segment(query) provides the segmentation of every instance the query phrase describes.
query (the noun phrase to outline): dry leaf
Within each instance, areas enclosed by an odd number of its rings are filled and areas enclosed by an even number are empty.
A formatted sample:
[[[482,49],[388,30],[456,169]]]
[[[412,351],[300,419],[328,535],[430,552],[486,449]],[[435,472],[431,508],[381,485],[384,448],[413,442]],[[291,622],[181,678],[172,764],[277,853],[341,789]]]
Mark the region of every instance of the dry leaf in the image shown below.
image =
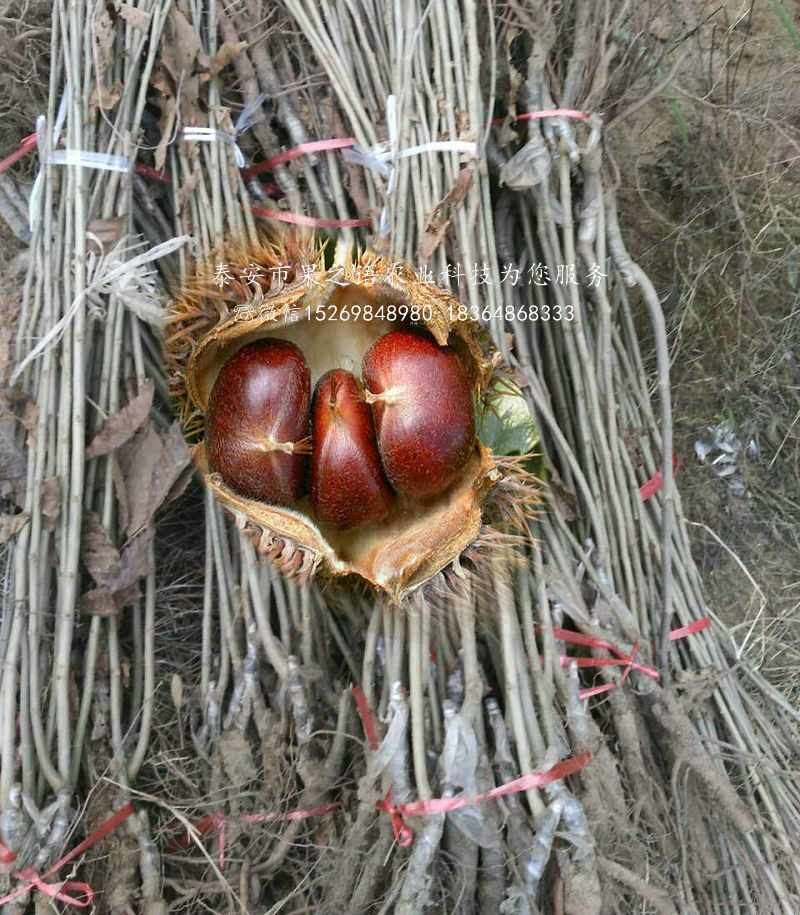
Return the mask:
[[[98,85],[94,88],[90,96],[89,103],[102,109],[107,110],[113,108],[120,100],[123,93],[123,89],[121,84],[117,83],[110,87]]]
[[[86,460],[107,454],[115,450],[129,440],[145,421],[149,415],[154,393],[154,385],[152,379],[145,379],[141,386],[141,392],[115,415],[109,418],[99,433],[95,436],[86,452]]]
[[[194,464],[190,462],[183,470],[177,478],[175,482],[170,488],[164,501],[164,504],[168,504],[182,496],[195,474],[195,468]]]
[[[198,101],[201,83],[201,76],[192,76],[184,79],[181,84],[180,99],[180,113],[184,126],[203,124],[205,123],[205,116],[198,105]],[[197,144],[194,144],[196,149]]]
[[[179,212],[184,213],[188,200],[193,193],[203,174],[203,170],[199,162],[198,162],[195,168],[180,190],[179,197]]]
[[[562,516],[566,521],[578,520],[581,516],[579,502],[573,490],[565,484],[553,465],[548,462],[546,466],[547,472],[547,480],[551,498],[558,507]]]
[[[22,418],[23,425],[28,433],[30,439],[34,439],[38,427],[40,412],[38,404],[29,401],[25,406]]]
[[[423,239],[419,248],[419,258],[425,262],[437,248],[453,220],[456,209],[465,199],[474,178],[474,170],[468,167],[461,170],[451,189],[436,206],[428,219],[423,232]],[[449,210],[448,215],[444,215],[444,210]]]
[[[99,516],[96,512],[90,511],[84,514],[82,529],[82,556],[84,564],[97,585],[105,584],[109,576],[119,562],[120,556]]]
[[[125,217],[112,217],[114,218],[92,220],[87,227],[87,250],[100,255],[111,250],[122,236],[126,221]]]
[[[95,589],[82,595],[80,601],[80,613],[106,618],[117,614],[120,608],[112,591],[108,589]]]
[[[120,17],[132,26],[147,36],[149,32],[152,18],[152,14],[128,4],[120,4],[117,11]]]
[[[0,516],[0,544],[5,544],[20,531],[29,520],[29,515],[23,513],[14,515],[4,514]]]
[[[248,42],[244,41],[234,43],[232,42],[224,42],[212,59],[210,66],[210,74],[213,76],[232,63],[235,57],[248,47]]]
[[[80,599],[80,612],[84,614],[106,618],[117,615],[125,606],[131,604],[138,596],[138,589],[134,588],[123,591],[115,591],[108,588],[97,588],[84,593]]]
[[[148,525],[142,532],[135,537],[123,548],[116,566],[110,573],[103,583],[116,591],[123,590],[129,588],[137,582],[139,578],[146,576],[150,571],[150,567],[148,547],[153,538],[154,530],[153,525]]]
[[[162,50],[161,58],[164,65],[172,76],[176,86],[184,86],[187,78],[192,75],[196,59],[202,48],[200,39],[196,31],[183,14],[174,8],[169,15],[165,29],[164,39],[161,44]]]
[[[0,418],[0,484],[5,489],[25,479],[27,472],[27,462],[23,452],[16,442],[15,429],[16,423],[10,415]]]
[[[130,512],[127,530],[129,534],[135,534],[147,524],[161,505],[174,493],[176,484],[183,479],[185,470],[190,464],[190,454],[176,421],[163,436],[159,436],[152,424],[140,430],[121,456],[123,474]]]
[[[175,99],[170,96],[157,99],[161,110],[161,116],[159,120],[160,139],[154,154],[154,163],[157,171],[164,170],[168,146],[171,140],[177,114],[177,105]]]
[[[127,528],[129,534],[138,530],[152,517],[150,493],[157,465],[161,458],[162,444],[154,427],[151,423],[139,431],[121,455],[121,461],[130,515]]]
[[[55,527],[56,521],[60,513],[61,505],[61,481],[59,476],[49,476],[44,478],[42,490],[42,503],[41,512],[45,519],[45,530],[52,531]]]
[[[95,61],[98,68],[97,81],[101,83],[107,71],[113,66],[114,58],[113,48],[115,37],[115,28],[108,11],[104,5],[100,5],[96,14],[92,21],[92,33]]]
[[[173,673],[171,680],[171,695],[174,707],[179,711],[183,704],[183,692],[182,679],[178,673]]]
[[[118,508],[120,529],[127,530],[130,514],[126,487],[118,457],[113,455],[111,461],[111,467],[112,477]]]

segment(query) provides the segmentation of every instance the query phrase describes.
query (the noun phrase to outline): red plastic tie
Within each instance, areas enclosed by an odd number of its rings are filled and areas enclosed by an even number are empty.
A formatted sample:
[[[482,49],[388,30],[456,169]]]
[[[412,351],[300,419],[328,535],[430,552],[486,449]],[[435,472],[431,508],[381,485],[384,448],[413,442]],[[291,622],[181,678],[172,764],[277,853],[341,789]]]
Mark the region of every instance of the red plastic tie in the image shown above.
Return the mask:
[[[10,850],[0,841],[0,862],[7,864],[11,864],[17,859],[18,855]]]
[[[217,813],[203,817],[191,824],[201,835],[209,835],[216,831],[219,845],[218,858],[220,871],[224,871],[226,864],[226,825],[229,820],[247,823],[269,822],[278,820],[291,821],[304,819],[324,814],[340,807],[340,803],[333,803],[312,809],[300,809],[283,813],[276,812],[245,815],[230,818],[221,813]],[[191,844],[191,838],[188,834],[172,843],[170,850],[188,848]]]
[[[391,801],[391,787],[384,798],[376,802],[376,809],[389,814],[396,841],[402,847],[409,847],[413,842],[413,832],[404,820],[403,816],[422,816],[439,814],[479,804],[504,795],[525,791],[535,787],[540,787],[575,773],[585,766],[592,756],[588,750],[562,761],[543,772],[533,772],[494,788],[485,793],[470,797],[460,796],[422,800],[396,805]],[[359,686],[354,686],[351,691],[356,704],[369,745],[374,751],[378,747],[372,715],[363,692]]]
[[[391,800],[391,787],[384,799],[376,801],[376,808],[389,814],[392,827],[396,842],[402,847],[410,847],[413,843],[414,834],[410,827],[406,824],[402,816],[401,811]]]
[[[25,894],[34,887],[51,899],[78,907],[87,907],[92,904],[94,896],[91,886],[84,882],[68,881],[49,884],[44,882],[44,878],[51,876],[115,829],[133,813],[133,805],[129,802],[73,849],[60,859],[41,876],[32,866],[21,870],[14,875],[25,884],[0,899],[0,906]],[[68,895],[76,892],[82,896]]]
[[[0,160],[0,175],[31,151],[36,148],[37,143],[36,134],[32,133],[22,139],[17,150]]]
[[[359,685],[357,685],[352,687],[351,693],[356,703],[358,712],[361,719],[370,749],[377,750],[378,743],[373,718],[365,695]]]
[[[545,109],[522,113],[511,117],[513,121],[540,119],[551,117],[564,117],[586,121],[590,120],[587,113],[574,109],[562,109]],[[495,127],[502,124],[506,121],[506,117],[493,119],[492,123]]]
[[[708,617],[704,617],[684,626],[671,631],[669,634],[669,640],[677,640],[704,630],[711,626],[711,619]]]
[[[318,152],[352,147],[356,142],[355,138],[349,137],[307,142],[299,145],[281,153],[274,155],[263,161],[243,170],[242,174],[245,179],[249,179],[263,173],[272,171],[277,167],[300,156]]]
[[[663,469],[659,468],[655,474],[643,484],[639,488],[640,497],[642,501],[646,501],[659,491],[663,486]],[[679,460],[678,455],[674,453],[672,458],[673,474],[673,479],[679,471]]]
[[[372,220],[368,218],[350,219],[330,219],[314,217],[283,211],[259,207],[252,207],[252,212],[256,215],[293,224],[315,228],[346,228],[371,225]]]
[[[540,787],[573,774],[584,768],[591,758],[591,752],[587,750],[572,757],[562,760],[549,769],[541,772],[532,772],[494,788],[487,792],[470,797],[458,796],[417,801],[400,805],[397,809],[401,814],[408,816],[421,816],[445,813],[482,803],[495,798]]]
[[[618,683],[605,684],[581,690],[578,697],[585,699],[613,690],[618,685],[623,683],[633,668],[655,679],[660,678],[660,672],[656,669],[639,663],[635,660],[639,646],[638,642],[634,643],[630,656],[608,640],[561,628],[555,626],[552,631],[555,638],[561,641],[586,647],[596,648],[608,651],[615,656],[611,658],[573,657],[563,655],[559,658],[562,668],[574,663],[580,669],[620,666],[625,666]],[[671,631],[668,638],[672,641],[678,640],[702,631],[710,627],[712,621],[707,616],[684,626]],[[535,634],[541,634],[543,630],[541,626],[535,626]]]

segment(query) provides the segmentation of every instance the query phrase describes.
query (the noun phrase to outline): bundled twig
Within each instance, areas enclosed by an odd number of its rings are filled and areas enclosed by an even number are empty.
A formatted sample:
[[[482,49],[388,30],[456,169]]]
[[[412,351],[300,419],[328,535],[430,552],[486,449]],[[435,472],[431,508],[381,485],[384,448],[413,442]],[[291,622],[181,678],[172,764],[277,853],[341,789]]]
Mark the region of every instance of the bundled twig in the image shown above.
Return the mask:
[[[652,284],[627,254],[615,202],[616,171],[604,158],[603,115],[616,110],[615,37],[630,16],[627,5],[495,8],[448,0],[379,7],[362,0],[324,5],[294,0],[277,9],[251,0],[231,5],[154,3],[122,7],[115,22],[104,5],[55,6],[49,110],[38,132],[42,175],[34,202],[33,240],[20,317],[15,376],[27,401],[27,481],[16,491],[25,519],[12,549],[13,601],[6,601],[2,630],[2,840],[21,864],[52,862],[65,842],[79,788],[88,832],[123,798],[154,806],[111,845],[108,873],[95,872],[112,911],[139,894],[147,909],[243,911],[285,902],[312,911],[610,912],[632,910],[718,912],[797,910],[800,797],[790,774],[797,757],[799,715],[736,654],[721,624],[695,633],[706,608],[672,476],[671,415],[665,325]],[[253,206],[325,220],[371,219],[370,245],[427,268],[485,322],[527,399],[540,431],[547,502],[530,522],[531,540],[504,563],[477,545],[402,608],[353,591],[286,582],[205,494],[154,520],[155,511],[185,486],[186,449],[170,415],[157,338],[162,313],[147,262],[156,256],[168,287],[231,245],[258,241]],[[255,162],[295,145],[334,137],[354,137],[350,154],[322,150],[274,165],[272,181],[244,180],[240,156]],[[147,175],[52,163],[59,128],[69,148],[137,159]],[[639,341],[640,298],[650,319],[657,369],[650,379]],[[592,759],[567,777],[514,783],[588,751]],[[440,807],[433,802],[475,798],[504,785],[502,800]],[[130,845],[140,848],[139,875],[119,865]],[[645,501],[639,487],[661,470],[662,489]],[[356,237],[344,228],[333,256],[344,260]],[[352,712],[351,683],[362,689],[361,723]],[[688,625],[693,634],[673,642],[669,632]],[[141,234],[148,254],[123,240]]]

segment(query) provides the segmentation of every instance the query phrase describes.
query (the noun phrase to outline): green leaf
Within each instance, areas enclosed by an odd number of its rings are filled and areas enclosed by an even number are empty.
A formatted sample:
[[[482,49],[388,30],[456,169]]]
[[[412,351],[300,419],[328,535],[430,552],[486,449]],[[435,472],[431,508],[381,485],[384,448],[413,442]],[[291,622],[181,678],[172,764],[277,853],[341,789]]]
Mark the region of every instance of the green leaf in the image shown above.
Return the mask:
[[[509,378],[502,378],[494,381],[488,390],[478,411],[476,422],[479,438],[493,453],[501,455],[526,455],[535,450],[539,437],[535,422],[522,392],[518,385]]]

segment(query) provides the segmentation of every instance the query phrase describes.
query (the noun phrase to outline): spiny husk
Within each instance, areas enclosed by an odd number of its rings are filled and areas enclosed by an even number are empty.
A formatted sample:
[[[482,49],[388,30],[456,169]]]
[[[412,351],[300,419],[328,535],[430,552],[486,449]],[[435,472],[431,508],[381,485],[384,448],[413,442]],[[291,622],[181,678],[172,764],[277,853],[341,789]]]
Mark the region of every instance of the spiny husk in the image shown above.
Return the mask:
[[[412,267],[367,251],[341,265],[325,268],[323,247],[308,233],[264,236],[258,248],[239,244],[223,252],[215,264],[199,264],[194,276],[186,278],[175,297],[166,340],[167,364],[184,431],[196,439],[192,456],[207,486],[234,517],[237,524],[284,573],[304,580],[317,572],[336,577],[357,575],[397,601],[454,562],[480,536],[487,497],[493,490],[504,491],[511,475],[528,494],[535,490],[534,481],[521,462],[498,461],[481,441],[459,480],[443,494],[424,503],[399,500],[388,520],[345,533],[326,530],[316,522],[307,497],[294,510],[270,505],[236,494],[208,465],[203,437],[204,415],[210,393],[220,368],[240,347],[256,339],[277,334],[300,344],[312,370],[312,385],[327,368],[359,359],[373,339],[403,324],[387,320],[352,320],[333,328],[313,317],[316,308],[338,308],[346,301],[374,307],[418,308],[421,320],[440,345],[448,344],[457,350],[470,376],[476,403],[480,403],[498,372],[498,359],[491,349],[487,334],[475,320],[458,318],[459,300],[431,283],[420,282]],[[232,278],[225,286],[214,285],[212,277],[221,263]],[[263,276],[250,283],[240,277],[255,264]],[[279,275],[278,267],[287,267],[285,276]]]

